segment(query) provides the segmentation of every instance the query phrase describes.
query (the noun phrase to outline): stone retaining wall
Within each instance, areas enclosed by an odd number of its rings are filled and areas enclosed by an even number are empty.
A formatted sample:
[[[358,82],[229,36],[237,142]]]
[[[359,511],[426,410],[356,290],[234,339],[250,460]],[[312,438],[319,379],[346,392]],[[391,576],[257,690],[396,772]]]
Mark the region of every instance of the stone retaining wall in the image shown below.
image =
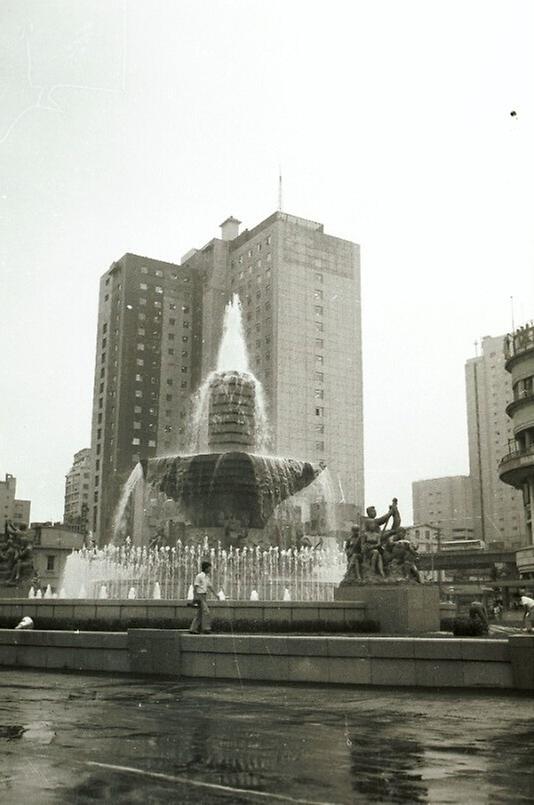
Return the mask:
[[[126,629],[130,621],[149,627],[162,619],[179,622],[192,620],[194,612],[183,600],[110,600],[46,599],[12,599],[0,601],[0,615],[3,619],[11,618],[14,626],[25,616],[32,617],[38,629],[40,618],[51,618],[76,621],[76,626],[83,630],[84,624],[97,620],[102,623],[124,624]],[[334,626],[351,631],[355,623],[360,623],[366,619],[366,604],[358,601],[336,602],[250,602],[234,601],[228,602],[210,601],[209,605],[214,618],[241,624],[282,623],[286,626],[324,623],[325,627]]]
[[[181,677],[360,685],[487,688],[534,690],[534,636],[523,635],[504,640],[457,638],[362,637],[209,635],[195,636],[176,630],[132,629],[127,633],[30,631],[0,630],[0,666],[165,675]]]

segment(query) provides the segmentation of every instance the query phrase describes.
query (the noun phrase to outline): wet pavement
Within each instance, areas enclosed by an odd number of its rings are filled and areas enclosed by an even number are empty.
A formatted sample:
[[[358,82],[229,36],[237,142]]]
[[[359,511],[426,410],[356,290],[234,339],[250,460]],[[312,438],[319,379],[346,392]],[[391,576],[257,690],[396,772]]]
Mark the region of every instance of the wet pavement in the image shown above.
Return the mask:
[[[4,805],[15,803],[202,803],[294,802],[313,803],[393,802],[484,803],[534,801],[534,698],[510,694],[306,686],[169,681],[5,670],[0,677],[0,802]]]

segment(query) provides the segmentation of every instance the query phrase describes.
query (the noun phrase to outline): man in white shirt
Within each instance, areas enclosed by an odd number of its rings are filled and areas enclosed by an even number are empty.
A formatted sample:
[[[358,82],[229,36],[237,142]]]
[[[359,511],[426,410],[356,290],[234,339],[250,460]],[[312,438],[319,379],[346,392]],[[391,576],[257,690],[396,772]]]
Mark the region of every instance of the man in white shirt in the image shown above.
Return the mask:
[[[193,582],[194,594],[194,601],[197,609],[189,630],[191,634],[207,633],[211,633],[211,627],[210,612],[207,603],[207,594],[209,589],[216,597],[216,593],[211,583],[209,573],[211,568],[211,564],[208,560],[201,563],[201,572],[197,574]]]
[[[533,623],[534,611],[534,599],[524,594],[520,594],[520,602],[524,609],[523,620],[523,624],[527,632],[531,632]]]

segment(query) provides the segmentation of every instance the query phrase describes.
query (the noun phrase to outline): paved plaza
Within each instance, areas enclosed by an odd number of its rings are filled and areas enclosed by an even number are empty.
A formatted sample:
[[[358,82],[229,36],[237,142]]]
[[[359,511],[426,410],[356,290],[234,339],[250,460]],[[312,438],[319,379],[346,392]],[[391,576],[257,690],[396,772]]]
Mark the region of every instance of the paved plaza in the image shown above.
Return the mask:
[[[102,676],[74,675],[11,670],[2,673],[0,705],[0,801],[5,805],[13,803],[202,803],[293,802],[314,803],[419,802],[460,803],[533,802],[534,796],[534,703],[531,697],[489,693],[300,686],[244,685],[202,681],[183,683]]]

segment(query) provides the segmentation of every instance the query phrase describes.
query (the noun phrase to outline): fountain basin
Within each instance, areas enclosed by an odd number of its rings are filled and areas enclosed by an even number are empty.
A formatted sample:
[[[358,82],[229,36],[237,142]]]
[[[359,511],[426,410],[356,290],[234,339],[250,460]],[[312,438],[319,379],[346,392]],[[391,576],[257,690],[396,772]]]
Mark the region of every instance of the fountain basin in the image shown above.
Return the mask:
[[[220,526],[224,522],[233,518],[250,528],[263,529],[275,508],[284,500],[308,486],[324,470],[324,465],[291,459],[261,456],[243,451],[147,459],[141,462],[145,478],[150,487],[177,502],[185,519],[195,526],[204,527]]]

